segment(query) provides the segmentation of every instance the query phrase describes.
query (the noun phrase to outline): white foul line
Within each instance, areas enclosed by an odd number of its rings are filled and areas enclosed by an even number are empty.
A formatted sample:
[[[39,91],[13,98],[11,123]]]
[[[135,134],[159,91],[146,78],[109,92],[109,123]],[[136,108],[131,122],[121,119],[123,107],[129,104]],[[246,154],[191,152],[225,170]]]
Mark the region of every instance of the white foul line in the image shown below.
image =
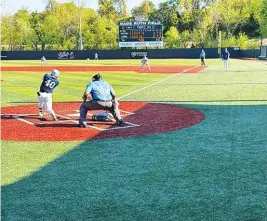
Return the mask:
[[[195,66],[193,67],[183,71],[170,76],[171,77],[168,77],[164,79],[159,81],[146,86],[137,90],[122,96],[118,98],[117,99],[119,100],[123,98],[131,95],[138,92],[150,87],[158,84],[165,81],[177,76],[182,74],[195,68],[199,67],[201,66]]]

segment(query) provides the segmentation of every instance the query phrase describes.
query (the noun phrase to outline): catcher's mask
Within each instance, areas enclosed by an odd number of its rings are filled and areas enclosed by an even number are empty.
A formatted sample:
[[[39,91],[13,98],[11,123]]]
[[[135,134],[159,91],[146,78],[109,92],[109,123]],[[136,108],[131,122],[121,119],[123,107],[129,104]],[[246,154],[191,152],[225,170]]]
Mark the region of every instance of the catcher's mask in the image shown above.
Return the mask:
[[[57,78],[59,77],[60,73],[57,69],[53,69],[55,70],[52,70],[51,75],[52,77]]]
[[[99,74],[94,75],[92,79],[92,81],[97,81],[102,80],[102,76],[98,73]]]

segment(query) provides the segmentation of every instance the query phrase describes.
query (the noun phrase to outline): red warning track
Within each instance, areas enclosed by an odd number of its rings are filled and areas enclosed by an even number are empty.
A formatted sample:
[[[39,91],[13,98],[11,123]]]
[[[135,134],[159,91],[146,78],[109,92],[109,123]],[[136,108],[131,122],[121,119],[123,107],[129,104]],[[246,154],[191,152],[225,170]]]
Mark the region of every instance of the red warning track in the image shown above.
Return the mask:
[[[43,67],[37,66],[13,66],[9,67],[5,66],[7,67],[2,67],[2,71],[22,71],[43,72],[49,72],[53,69],[58,69],[59,71],[66,72],[77,72],[102,71],[100,72],[109,71],[132,71],[140,73],[182,73],[180,72],[189,73],[197,73],[205,68],[205,66],[153,66],[151,71],[146,68],[143,69],[145,70],[140,71],[140,66],[47,66]]]
[[[36,104],[13,106],[1,108],[1,115],[2,121],[1,125],[2,133],[2,140],[23,141],[62,141],[85,140],[90,140],[112,138],[122,138],[147,135],[160,133],[182,129],[196,124],[205,119],[204,115],[199,111],[187,108],[172,105],[141,102],[120,102],[121,113],[126,123],[121,127],[116,126],[114,122],[104,122],[90,121],[90,115],[97,112],[88,112],[88,123],[92,123],[92,127],[86,128],[77,128],[76,124],[79,117],[79,111],[80,103],[54,103],[53,108],[58,115],[59,121],[53,121],[51,117],[47,115],[43,118],[39,118],[37,114],[38,109]]]

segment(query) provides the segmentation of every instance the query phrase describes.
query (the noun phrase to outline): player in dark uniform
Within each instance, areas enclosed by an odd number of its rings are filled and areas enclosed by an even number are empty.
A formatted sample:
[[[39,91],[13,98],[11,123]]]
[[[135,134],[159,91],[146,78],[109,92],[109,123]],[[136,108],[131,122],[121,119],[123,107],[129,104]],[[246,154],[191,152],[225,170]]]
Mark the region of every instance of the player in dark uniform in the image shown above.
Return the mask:
[[[230,57],[230,53],[228,51],[226,47],[225,50],[222,54],[222,59],[224,62],[224,70],[228,70],[228,62]]]
[[[52,108],[52,94],[56,86],[57,87],[59,84],[59,76],[60,72],[58,70],[54,69],[50,74],[45,74],[43,77],[42,83],[41,84],[40,89],[37,93],[38,97],[39,105],[38,104],[39,110],[39,116],[41,117],[44,115],[43,108],[45,108],[48,114],[51,114],[54,120],[57,120],[55,113]]]

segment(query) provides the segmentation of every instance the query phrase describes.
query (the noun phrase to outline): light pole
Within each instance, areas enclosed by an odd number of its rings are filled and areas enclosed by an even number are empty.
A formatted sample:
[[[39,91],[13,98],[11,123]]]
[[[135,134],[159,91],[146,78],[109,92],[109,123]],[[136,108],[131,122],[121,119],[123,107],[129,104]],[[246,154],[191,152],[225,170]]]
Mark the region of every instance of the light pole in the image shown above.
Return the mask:
[[[81,8],[80,1],[78,0],[79,14],[79,49],[82,50],[83,50],[82,33],[82,23],[81,12]]]

